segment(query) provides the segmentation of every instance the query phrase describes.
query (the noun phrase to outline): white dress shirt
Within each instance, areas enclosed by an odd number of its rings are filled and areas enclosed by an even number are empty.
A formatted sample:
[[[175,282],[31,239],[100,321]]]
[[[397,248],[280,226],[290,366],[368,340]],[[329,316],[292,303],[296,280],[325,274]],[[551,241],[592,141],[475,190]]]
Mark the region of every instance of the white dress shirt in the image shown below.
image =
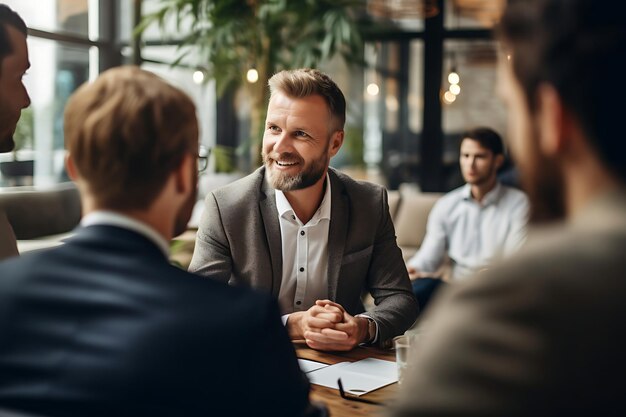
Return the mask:
[[[299,220],[283,192],[279,190],[275,192],[281,235],[283,267],[282,277],[278,300],[283,314],[307,310],[314,305],[316,300],[328,298],[328,282],[327,278],[328,264],[328,239],[331,210],[331,187],[329,178],[327,173],[326,178],[326,189],[321,203],[311,219],[305,225]]]
[[[305,225],[300,221],[283,192],[279,190],[275,191],[277,209],[281,233],[283,268],[281,284],[278,300],[281,308],[283,325],[286,325],[290,313],[307,310],[314,305],[317,300],[328,299],[328,240],[331,215],[331,182],[327,173],[326,178],[326,188],[321,204],[311,219]],[[376,331],[372,343],[378,340],[378,324],[374,320]],[[355,317],[364,317],[374,321],[367,314],[360,314]]]
[[[432,209],[428,219],[426,236],[419,250],[406,264],[423,273],[436,273],[447,253],[453,263],[452,280],[462,279],[487,266],[498,256],[507,255],[518,249],[525,240],[529,206],[528,199],[522,191],[498,184],[484,196],[482,202],[478,202],[471,196],[471,188],[469,184],[452,191],[441,198]]]
[[[154,243],[163,253],[166,258],[169,257],[169,246],[167,241],[161,234],[151,227],[144,223],[132,218],[113,211],[100,210],[89,213],[81,219],[80,225],[84,227],[99,225],[114,226],[130,230],[142,235]]]

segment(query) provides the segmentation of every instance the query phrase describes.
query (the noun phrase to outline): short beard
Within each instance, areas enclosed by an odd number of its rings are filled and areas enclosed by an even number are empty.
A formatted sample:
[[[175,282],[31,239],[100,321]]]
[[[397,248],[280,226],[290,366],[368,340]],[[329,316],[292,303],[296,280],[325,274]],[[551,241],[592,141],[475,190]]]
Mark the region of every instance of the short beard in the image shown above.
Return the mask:
[[[10,136],[4,137],[0,140],[0,153],[9,152],[13,150],[15,145],[12,133]]]
[[[310,165],[300,172],[294,175],[278,172],[271,169],[271,165],[275,163],[275,159],[264,152],[262,154],[263,159],[266,169],[266,174],[270,184],[273,188],[285,192],[299,190],[307,188],[315,184],[323,177],[329,162],[326,156],[326,148],[321,157],[312,161]],[[284,153],[279,155],[280,159],[291,161],[296,161],[300,164],[304,163],[301,157],[290,153]]]
[[[16,129],[17,121],[12,117],[13,113],[8,106],[8,102],[6,97],[0,97],[0,153],[9,152],[13,150],[15,146],[14,135]]]
[[[176,216],[174,223],[173,237],[178,236],[187,230],[189,221],[193,212],[197,199],[197,189],[198,177],[197,168],[195,164],[191,164],[192,168],[192,178],[194,178],[192,189],[188,197],[180,209]]]
[[[529,222],[535,224],[561,220],[565,217],[564,184],[562,175],[558,167],[557,161],[547,158],[541,154],[536,138],[538,137],[538,130],[537,126],[533,126],[533,137],[527,139],[531,144],[529,151],[532,155],[529,163],[525,170],[521,170],[521,184],[523,189],[528,194],[531,205],[530,215]]]
[[[478,178],[472,182],[470,182],[466,179],[464,178],[465,180],[468,184],[480,187],[491,182],[495,174],[494,172],[491,172],[487,174],[479,178]]]

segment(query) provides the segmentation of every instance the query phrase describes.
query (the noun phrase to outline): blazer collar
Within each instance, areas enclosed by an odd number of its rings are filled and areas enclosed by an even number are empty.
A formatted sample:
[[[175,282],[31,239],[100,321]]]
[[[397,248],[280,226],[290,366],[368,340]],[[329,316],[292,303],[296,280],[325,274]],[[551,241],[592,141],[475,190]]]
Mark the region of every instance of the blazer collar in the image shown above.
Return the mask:
[[[130,256],[139,256],[140,252],[144,256],[162,260],[165,262],[169,262],[162,250],[154,241],[142,234],[130,229],[116,225],[95,224],[87,226],[80,226],[76,229],[76,233],[66,241],[68,244],[73,243],[80,245],[96,245],[106,251],[110,249],[124,253]]]
[[[348,229],[349,219],[349,203],[345,187],[337,173],[330,167],[328,171],[331,184],[331,216],[328,240],[328,291],[329,299],[334,301],[336,298],[336,293],[341,265],[344,253]]]
[[[104,210],[98,210],[85,215],[80,222],[81,226],[86,227],[96,225],[104,225],[115,226],[133,231],[147,238],[160,248],[165,257],[169,257],[169,244],[164,237],[153,228],[147,224],[142,222],[137,219],[122,214],[114,211]]]
[[[282,277],[282,246],[281,241],[280,226],[277,214],[275,191],[269,184],[265,175],[265,167],[262,167],[257,170],[259,183],[259,187],[261,191],[260,196],[259,207],[262,217],[266,237],[269,250],[269,254],[272,267],[272,282],[270,290],[271,294],[276,298],[278,298]]]

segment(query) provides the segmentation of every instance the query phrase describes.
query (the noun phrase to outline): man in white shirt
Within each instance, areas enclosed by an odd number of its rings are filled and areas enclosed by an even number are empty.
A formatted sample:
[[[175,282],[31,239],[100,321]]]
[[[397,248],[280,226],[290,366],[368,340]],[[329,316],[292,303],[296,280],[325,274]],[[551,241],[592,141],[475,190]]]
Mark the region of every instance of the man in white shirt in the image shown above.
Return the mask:
[[[496,175],[498,170],[504,161],[504,150],[501,137],[492,129],[480,127],[464,133],[460,148],[460,166],[466,184],[442,197],[434,206],[428,218],[427,231],[421,248],[407,263],[409,274],[413,280],[413,289],[423,309],[442,281],[436,276],[447,256],[451,262],[451,281],[461,280],[490,265],[496,257],[509,254],[517,250],[525,239],[529,205],[527,197],[522,191],[499,184]]]
[[[349,350],[361,343],[387,345],[392,338],[408,329],[417,317],[417,306],[395,237],[384,188],[373,184],[355,181],[329,167],[329,162],[343,144],[346,102],[343,94],[331,79],[317,70],[302,69],[277,73],[269,82],[271,93],[263,141],[264,166],[245,178],[211,193],[206,197],[206,207],[198,232],[190,270],[233,284],[263,289],[278,298],[291,339],[304,339],[310,347],[322,350]],[[376,306],[366,313],[360,297],[366,291],[372,295]]]
[[[30,66],[26,40],[27,28],[21,17],[7,6],[0,3],[0,152],[10,152],[14,147],[13,135],[22,110],[30,105],[30,99],[22,81],[22,77]],[[18,254],[15,236],[4,212],[0,210],[0,260],[13,256]]]

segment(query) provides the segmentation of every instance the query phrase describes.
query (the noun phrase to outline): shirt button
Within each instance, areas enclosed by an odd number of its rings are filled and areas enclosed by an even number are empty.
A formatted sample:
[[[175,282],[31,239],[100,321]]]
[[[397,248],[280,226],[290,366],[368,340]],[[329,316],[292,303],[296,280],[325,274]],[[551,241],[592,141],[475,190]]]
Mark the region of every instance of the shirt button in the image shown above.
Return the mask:
[[[299,305],[297,306],[301,305],[301,301],[296,301],[296,305]]]
[[[304,236],[305,234],[304,230],[303,232],[302,230],[300,233],[301,236]]]
[[[304,268],[302,267],[298,270],[300,270],[300,272],[304,272]]]

